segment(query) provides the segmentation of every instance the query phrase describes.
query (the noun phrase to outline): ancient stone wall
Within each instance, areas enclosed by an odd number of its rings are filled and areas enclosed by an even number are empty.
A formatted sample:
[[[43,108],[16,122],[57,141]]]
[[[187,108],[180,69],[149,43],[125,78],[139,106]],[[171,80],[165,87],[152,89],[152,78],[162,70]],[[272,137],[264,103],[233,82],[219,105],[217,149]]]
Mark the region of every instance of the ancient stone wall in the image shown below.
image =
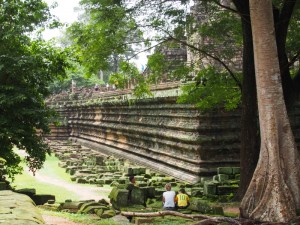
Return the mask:
[[[73,97],[68,96],[52,99],[48,103],[58,111],[61,116],[61,127],[53,127],[52,135],[47,138],[62,139],[68,139],[90,148],[109,155],[126,158],[134,162],[188,182],[197,182],[201,177],[215,173],[217,167],[230,166],[239,166],[239,156],[240,144],[239,140],[240,128],[240,111],[228,112],[221,110],[202,114],[191,105],[181,104],[176,104],[176,97],[156,97],[151,99],[127,101],[123,95],[114,93],[109,97],[108,93],[101,98],[91,94],[89,99],[84,100],[80,95]],[[300,149],[300,101],[290,111],[290,117],[298,147]]]
[[[124,100],[101,102],[95,102],[91,104],[78,104],[78,100],[71,103],[62,102],[55,101],[53,106],[57,109],[63,118],[67,118],[68,122],[68,127],[54,128],[51,135],[57,139],[66,138],[66,133],[69,132],[69,139],[73,141],[104,153],[126,158],[136,163],[146,166],[163,173],[171,175],[179,179],[191,182],[195,182],[199,180],[199,176],[212,174],[216,172],[216,167],[233,165],[238,166],[239,158],[239,123],[237,123],[239,117],[239,113],[217,112],[210,114],[201,114],[191,105],[176,104],[176,97],[164,97],[137,101],[130,103]]]

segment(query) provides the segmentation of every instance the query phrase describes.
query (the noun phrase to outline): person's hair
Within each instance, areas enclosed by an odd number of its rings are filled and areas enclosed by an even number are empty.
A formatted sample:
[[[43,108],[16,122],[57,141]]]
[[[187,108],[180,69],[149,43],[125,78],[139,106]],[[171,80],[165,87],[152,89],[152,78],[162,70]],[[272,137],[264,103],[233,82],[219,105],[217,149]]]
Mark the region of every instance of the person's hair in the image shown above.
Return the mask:
[[[167,190],[171,190],[171,184],[169,183],[168,182],[165,186],[166,191]]]
[[[131,183],[134,178],[134,176],[129,176],[129,180]]]
[[[185,194],[185,189],[183,188],[182,187],[179,191],[184,194]]]

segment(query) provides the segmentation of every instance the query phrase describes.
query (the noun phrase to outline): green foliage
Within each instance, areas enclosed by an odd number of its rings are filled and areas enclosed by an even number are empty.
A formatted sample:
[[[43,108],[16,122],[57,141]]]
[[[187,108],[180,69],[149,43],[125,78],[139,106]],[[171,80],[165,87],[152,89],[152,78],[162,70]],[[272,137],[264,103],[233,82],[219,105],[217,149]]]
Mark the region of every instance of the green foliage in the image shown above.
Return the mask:
[[[80,4],[84,10],[84,19],[71,25],[67,31],[67,35],[72,42],[72,47],[78,56],[80,61],[85,68],[87,68],[89,74],[97,74],[99,70],[117,72],[119,62],[124,58],[128,58],[132,53],[131,42],[137,43],[141,36],[141,32],[135,28],[137,28],[135,21],[126,11],[125,9],[119,1],[107,0],[100,1],[86,0],[81,0]]]
[[[72,70],[71,68],[66,71],[67,76],[63,79],[57,79],[49,85],[49,91],[52,93],[59,93],[63,91],[70,91],[72,83],[72,81],[75,82],[77,88],[93,88],[97,84],[104,84],[103,80],[100,80],[100,78],[94,74],[87,76],[86,73],[85,69],[79,63],[75,61],[70,61],[71,66],[72,64]]]
[[[234,109],[239,105],[240,101],[240,90],[236,86],[235,82],[230,78],[226,75],[227,73],[218,72],[215,68],[209,67],[200,71],[195,78],[195,82],[191,82],[186,85],[182,87],[183,94],[179,97],[178,102],[181,103],[189,103],[194,104],[201,110],[205,111],[212,108],[218,108],[223,107],[228,110]]]
[[[166,59],[165,55],[159,52],[155,52],[155,53],[149,56],[148,58],[147,67],[148,67],[150,71],[149,80],[150,81],[153,83],[155,83],[159,81],[162,77],[162,75],[168,72],[167,67],[168,69],[168,62]]]
[[[46,154],[49,150],[37,133],[49,131],[48,124],[54,113],[47,108],[44,102],[44,97],[49,94],[47,87],[54,78],[65,75],[65,69],[68,65],[66,62],[67,55],[60,48],[53,47],[51,43],[47,43],[39,39],[33,40],[29,38],[28,33],[45,24],[50,18],[49,10],[46,4],[42,1],[36,0],[22,1],[18,1],[0,3],[0,27],[1,31],[0,36],[0,139],[0,157],[7,159],[7,172],[10,177],[22,170],[19,166],[20,159],[12,150],[14,146],[26,150],[28,154],[27,159],[28,166],[33,172],[41,167]]]
[[[118,88],[124,89],[130,81],[136,83],[135,88],[134,86],[133,94],[138,98],[142,98],[146,96],[152,96],[149,85],[146,78],[143,76],[133,64],[126,62],[121,62],[120,65],[120,72],[111,74],[109,82],[111,84],[113,84]]]
[[[294,56],[298,56],[299,59],[300,38],[300,14],[300,3],[298,2],[295,7],[293,15],[291,22],[290,20],[289,28],[287,36],[286,47],[288,54],[289,59],[290,61],[295,60]],[[296,68],[298,72],[299,68]],[[297,62],[297,57],[296,60]],[[294,69],[295,69],[295,68],[291,68]]]

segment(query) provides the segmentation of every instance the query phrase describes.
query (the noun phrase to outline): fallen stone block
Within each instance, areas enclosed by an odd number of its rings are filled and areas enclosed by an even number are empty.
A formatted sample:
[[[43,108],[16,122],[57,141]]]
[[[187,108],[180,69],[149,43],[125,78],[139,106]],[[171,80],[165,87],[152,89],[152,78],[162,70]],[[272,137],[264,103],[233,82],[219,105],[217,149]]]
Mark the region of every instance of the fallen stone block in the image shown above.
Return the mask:
[[[219,186],[218,185],[217,190],[218,195],[227,195],[232,193],[235,194],[237,193],[239,187],[237,186]]]
[[[127,206],[128,204],[128,190],[123,189],[119,189],[115,187],[114,187],[110,193],[108,197],[110,198],[111,203],[113,207],[113,208],[118,209],[121,207]]]
[[[21,194],[24,194],[30,197],[31,199],[36,193],[36,189],[32,188],[25,188],[21,189],[18,189],[14,191]]]
[[[218,168],[217,169],[217,173],[220,174],[224,174],[231,175],[233,171],[232,172],[232,167],[220,167]]]
[[[210,205],[208,201],[200,199],[194,198],[192,198],[190,202],[190,206],[187,208],[190,210],[196,211],[205,214],[211,214],[224,215],[223,208],[221,207]]]
[[[217,185],[211,182],[207,181],[204,183],[204,195],[215,195],[217,191]]]
[[[37,205],[42,205],[48,202],[48,200],[52,200],[51,199],[55,201],[55,197],[54,195],[46,194],[41,194],[39,195],[34,195],[32,198],[32,199],[35,203]]]
[[[116,212],[113,210],[105,210],[100,217],[100,218],[107,219],[105,218],[110,218],[116,215]]]

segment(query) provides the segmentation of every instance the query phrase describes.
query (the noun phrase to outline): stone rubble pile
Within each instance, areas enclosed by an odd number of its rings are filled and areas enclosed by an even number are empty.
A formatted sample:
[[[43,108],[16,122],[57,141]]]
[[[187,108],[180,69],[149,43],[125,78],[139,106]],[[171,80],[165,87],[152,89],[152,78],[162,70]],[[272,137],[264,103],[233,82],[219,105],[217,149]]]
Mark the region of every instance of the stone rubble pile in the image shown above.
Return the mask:
[[[162,194],[165,190],[164,187],[166,183],[170,183],[173,190],[177,191],[183,187],[191,198],[190,210],[202,213],[219,214],[223,215],[223,209],[212,205],[208,199],[224,202],[230,201],[234,197],[237,192],[239,184],[239,179],[240,167],[219,167],[216,175],[212,177],[202,177],[200,182],[193,184],[177,180],[172,177],[152,171],[147,168],[131,164],[126,160],[102,154],[98,152],[71,142],[65,141],[52,141],[48,143],[55,154],[61,161],[59,165],[64,168],[71,176],[71,180],[75,182],[94,184],[98,186],[107,185],[113,187],[109,196],[112,207],[106,210],[118,210],[135,205],[147,206],[157,201],[161,202]],[[128,188],[129,184],[128,177],[134,175],[139,187]],[[104,207],[95,203],[92,204],[103,209]],[[78,212],[84,212],[86,211],[77,207]],[[129,189],[131,197],[129,199]]]

